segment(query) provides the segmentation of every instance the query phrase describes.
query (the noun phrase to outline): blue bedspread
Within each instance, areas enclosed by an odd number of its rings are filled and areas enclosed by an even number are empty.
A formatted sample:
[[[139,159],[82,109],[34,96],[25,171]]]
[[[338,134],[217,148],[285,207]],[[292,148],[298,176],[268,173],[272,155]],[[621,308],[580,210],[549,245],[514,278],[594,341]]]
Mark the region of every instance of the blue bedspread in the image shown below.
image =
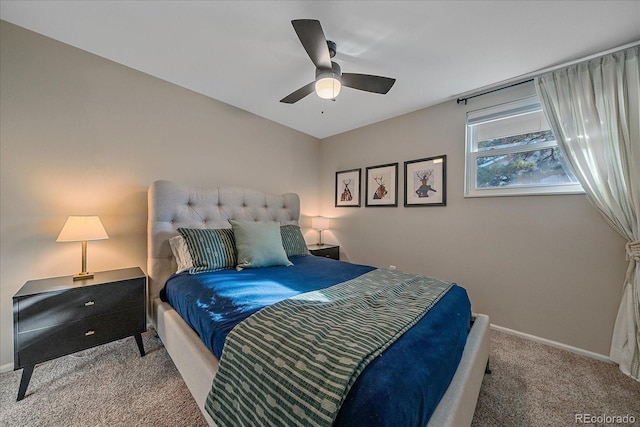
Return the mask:
[[[471,306],[465,290],[455,285],[419,322],[367,366],[353,386],[342,406],[335,421],[334,426],[425,426],[449,384],[460,360],[470,325]],[[301,293],[324,288],[356,277],[374,269],[373,267],[342,262],[320,257],[306,256],[292,258],[293,266],[221,271],[191,275],[185,273],[171,276],[161,294],[161,298],[169,302],[199,335],[205,344],[217,357],[221,357],[225,338],[235,325],[263,307]]]

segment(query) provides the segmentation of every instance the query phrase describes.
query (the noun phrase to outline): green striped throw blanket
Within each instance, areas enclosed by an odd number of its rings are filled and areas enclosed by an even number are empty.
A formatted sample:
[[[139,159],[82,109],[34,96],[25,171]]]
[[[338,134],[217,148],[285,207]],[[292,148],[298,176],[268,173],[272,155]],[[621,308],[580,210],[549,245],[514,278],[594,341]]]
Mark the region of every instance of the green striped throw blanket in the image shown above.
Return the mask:
[[[433,305],[451,288],[452,284],[427,277],[391,270],[377,269],[350,280],[325,289],[302,294],[262,309],[236,326],[227,337],[219,368],[206,402],[206,409],[218,426],[331,426],[346,395],[358,376],[369,363],[426,314]]]

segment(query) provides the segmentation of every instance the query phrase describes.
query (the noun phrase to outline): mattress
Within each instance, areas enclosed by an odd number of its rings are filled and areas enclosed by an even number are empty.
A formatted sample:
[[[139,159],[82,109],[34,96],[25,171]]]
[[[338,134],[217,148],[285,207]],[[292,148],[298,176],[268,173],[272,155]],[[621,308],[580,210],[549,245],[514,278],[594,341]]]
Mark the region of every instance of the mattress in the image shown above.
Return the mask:
[[[385,425],[422,426],[426,424],[448,386],[460,360],[470,326],[471,308],[465,289],[454,285],[419,322],[405,333],[378,357],[371,362],[357,379],[342,405],[334,424],[338,426],[361,425],[381,426]],[[234,326],[262,308],[298,294],[325,288],[359,276],[374,269],[373,267],[342,262],[320,257],[307,256],[292,258],[293,266],[256,269],[228,270],[192,275],[185,273],[172,276],[167,282],[161,295],[197,333],[203,342],[219,359],[222,355],[225,338]]]

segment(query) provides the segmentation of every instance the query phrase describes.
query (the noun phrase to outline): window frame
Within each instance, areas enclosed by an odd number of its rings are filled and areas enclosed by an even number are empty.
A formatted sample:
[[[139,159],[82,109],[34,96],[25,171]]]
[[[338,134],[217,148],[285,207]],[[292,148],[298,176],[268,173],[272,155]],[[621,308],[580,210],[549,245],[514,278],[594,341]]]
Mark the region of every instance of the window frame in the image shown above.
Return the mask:
[[[537,112],[542,112],[542,107],[537,96],[533,95],[484,108],[467,112],[465,123],[465,164],[464,197],[484,197],[507,196],[579,194],[585,194],[584,190],[579,182],[564,184],[540,184],[522,185],[510,187],[499,187],[477,188],[477,159],[483,157],[527,152],[550,148],[558,147],[556,139],[533,144],[517,145],[510,147],[493,148],[486,150],[478,150],[477,131],[477,125],[503,119],[507,117],[516,117],[526,114]]]

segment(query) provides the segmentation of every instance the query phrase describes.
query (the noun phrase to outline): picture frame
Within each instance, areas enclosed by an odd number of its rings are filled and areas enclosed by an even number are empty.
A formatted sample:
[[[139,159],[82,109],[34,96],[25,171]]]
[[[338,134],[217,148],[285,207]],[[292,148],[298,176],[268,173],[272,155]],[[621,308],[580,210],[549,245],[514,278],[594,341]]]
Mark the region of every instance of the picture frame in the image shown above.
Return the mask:
[[[446,155],[437,156],[408,161],[404,161],[405,197],[404,207],[409,207],[432,206],[446,206]]]
[[[335,172],[335,207],[361,207],[361,168],[353,169]]]
[[[397,207],[398,193],[397,195],[398,183],[398,162],[388,164],[366,167],[366,179],[365,202],[365,207]]]

